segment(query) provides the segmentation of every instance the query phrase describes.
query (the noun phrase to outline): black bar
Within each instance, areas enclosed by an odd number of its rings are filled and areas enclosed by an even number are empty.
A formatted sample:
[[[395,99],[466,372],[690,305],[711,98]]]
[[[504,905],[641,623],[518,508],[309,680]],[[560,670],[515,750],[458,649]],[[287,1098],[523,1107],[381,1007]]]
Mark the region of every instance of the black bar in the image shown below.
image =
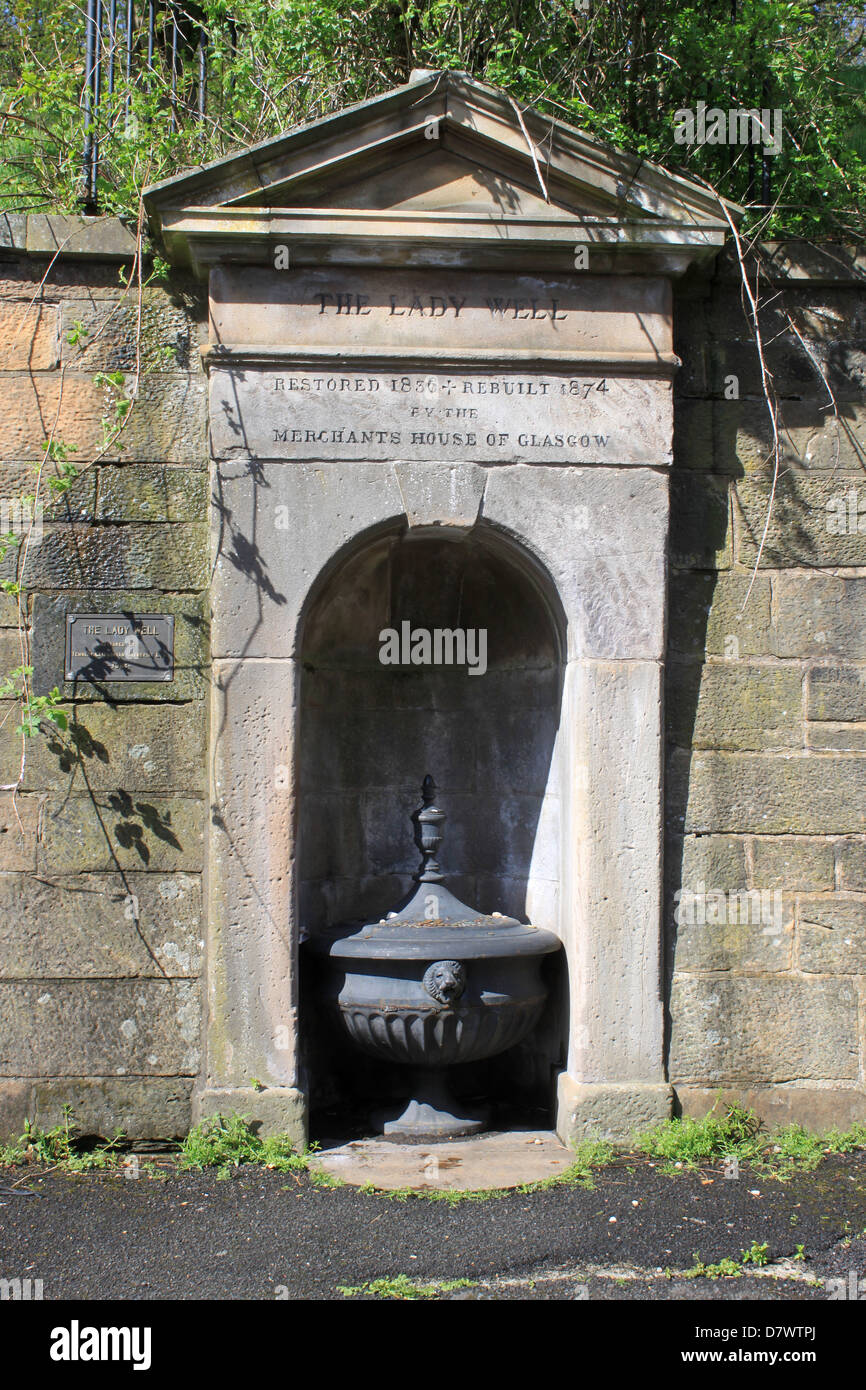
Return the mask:
[[[110,0],[109,19],[109,54],[107,88],[109,96],[113,96],[115,81],[115,55],[117,24],[117,0]]]
[[[94,58],[93,71],[92,107],[94,128],[97,125],[101,87],[102,49],[102,0],[95,0]],[[97,183],[99,164],[99,144],[98,133],[93,135],[90,177],[90,203],[94,215],[98,209]]]
[[[204,122],[206,114],[207,86],[207,37],[203,24],[199,32],[199,72],[198,95],[198,113],[200,121]]]
[[[771,163],[772,157],[766,153],[766,138],[769,132],[764,130],[762,133],[764,141],[762,159],[761,202],[765,213],[769,212],[771,204]],[[772,119],[769,107],[771,93],[769,80],[765,78],[762,88],[762,99],[764,108],[769,114],[768,119]]]
[[[178,128],[177,109],[177,70],[178,48],[178,26],[177,17],[174,5],[171,6],[172,24],[171,53],[171,93],[170,100],[172,115],[172,128],[175,132]]]
[[[84,91],[85,127],[85,138],[82,162],[82,203],[85,214],[94,211],[92,204],[94,149],[93,127],[95,118],[94,103],[94,70],[96,58],[97,34],[97,8],[98,0],[88,0],[86,30],[85,80]]]
[[[134,11],[133,0],[127,0],[126,9],[125,32],[126,50],[125,75],[126,79],[126,92],[124,104],[124,113],[125,127],[129,126],[131,75],[133,45]]]

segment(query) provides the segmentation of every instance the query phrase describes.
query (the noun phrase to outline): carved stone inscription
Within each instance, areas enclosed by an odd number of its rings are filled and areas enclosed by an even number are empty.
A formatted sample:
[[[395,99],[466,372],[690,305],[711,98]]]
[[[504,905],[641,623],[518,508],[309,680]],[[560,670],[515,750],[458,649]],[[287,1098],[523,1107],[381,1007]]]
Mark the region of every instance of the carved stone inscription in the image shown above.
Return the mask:
[[[560,373],[427,371],[422,368],[373,371],[328,366],[288,366],[277,369],[213,366],[210,375],[212,452],[218,458],[445,461],[644,464],[663,465],[670,461],[671,387],[666,379]]]
[[[257,346],[273,350],[324,350],[336,353],[410,351],[422,357],[425,352],[538,353],[597,353],[660,357],[672,351],[669,284],[658,280],[629,277],[515,275],[491,272],[308,269],[282,272],[222,267],[211,272],[210,339],[213,346]]]

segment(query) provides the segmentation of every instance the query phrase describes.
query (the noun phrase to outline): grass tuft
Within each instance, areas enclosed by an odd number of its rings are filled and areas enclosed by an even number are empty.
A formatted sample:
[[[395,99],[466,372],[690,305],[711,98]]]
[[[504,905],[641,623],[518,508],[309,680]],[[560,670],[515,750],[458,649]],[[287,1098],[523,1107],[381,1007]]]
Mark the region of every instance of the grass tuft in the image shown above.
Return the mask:
[[[834,1130],[824,1134],[813,1133],[796,1124],[790,1124],[772,1131],[764,1131],[761,1122],[753,1112],[735,1103],[726,1105],[718,1098],[712,1109],[700,1119],[685,1117],[665,1121],[637,1135],[634,1143],[637,1150],[661,1162],[661,1171],[671,1173],[681,1169],[694,1169],[707,1164],[715,1165],[735,1159],[770,1177],[786,1180],[797,1171],[813,1171],[827,1154],[851,1152],[866,1147],[866,1124],[857,1124],[845,1132]]]
[[[63,1120],[57,1125],[47,1131],[25,1119],[24,1132],[14,1144],[0,1147],[0,1166],[34,1163],[60,1168],[69,1172],[81,1172],[116,1168],[121,1161],[125,1146],[123,1130],[118,1129],[112,1141],[102,1142],[88,1148],[82,1148],[78,1129],[74,1120],[71,1106],[67,1105],[63,1107]]]
[[[178,1164],[182,1170],[202,1170],[208,1167],[218,1167],[218,1178],[230,1178],[233,1168],[248,1164],[259,1164],[274,1171],[297,1173],[309,1171],[309,1158],[316,1150],[316,1145],[300,1152],[286,1135],[273,1135],[261,1139],[251,1128],[249,1117],[236,1114],[225,1116],[218,1114],[193,1127],[181,1145]],[[325,1175],[311,1175],[320,1187],[340,1185],[338,1179],[330,1179]]]
[[[404,1274],[381,1278],[354,1286],[337,1286],[337,1291],[346,1298],[363,1297],[403,1300],[435,1299],[446,1293],[462,1288],[474,1287],[478,1283],[464,1278],[442,1281],[435,1281],[425,1284],[410,1278]]]

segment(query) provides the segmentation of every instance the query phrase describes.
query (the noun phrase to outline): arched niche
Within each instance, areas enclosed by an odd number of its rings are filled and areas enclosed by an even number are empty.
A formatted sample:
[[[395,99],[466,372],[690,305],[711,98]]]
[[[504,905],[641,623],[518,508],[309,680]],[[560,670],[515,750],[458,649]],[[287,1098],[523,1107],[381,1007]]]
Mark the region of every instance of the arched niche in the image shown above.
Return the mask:
[[[565,668],[565,617],[552,582],[523,548],[481,523],[471,528],[390,526],[349,546],[315,585],[303,615],[299,648],[297,903],[301,938],[333,923],[384,914],[407,893],[419,861],[410,822],[423,776],[431,771],[439,788],[437,800],[448,816],[439,857],[449,886],[464,900],[487,912],[497,911],[557,928],[561,852],[556,760]],[[533,1037],[505,1057],[464,1071],[464,1087],[484,1090],[508,1110],[509,1122],[551,1122],[554,1072],[565,1061],[564,968],[551,968],[550,1008]],[[330,1104],[342,1113],[356,1100],[390,1091],[389,1069],[366,1061],[321,1026],[315,1006],[316,970],[301,985],[301,1029],[312,1109]],[[435,632],[466,633],[466,664],[416,663],[429,633],[431,656],[436,657]],[[452,650],[446,637],[439,656]]]

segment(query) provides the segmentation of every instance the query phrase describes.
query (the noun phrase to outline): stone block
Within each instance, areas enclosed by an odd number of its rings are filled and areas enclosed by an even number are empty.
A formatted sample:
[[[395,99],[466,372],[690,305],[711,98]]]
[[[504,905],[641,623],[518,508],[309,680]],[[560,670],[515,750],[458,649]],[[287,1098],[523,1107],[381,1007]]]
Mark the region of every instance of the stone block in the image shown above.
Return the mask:
[[[714,467],[713,446],[713,401],[676,398],[674,404],[673,460],[675,469],[691,469],[702,472],[712,471]]]
[[[776,975],[744,977],[715,975],[709,976],[675,976],[671,999],[672,1024],[670,1074],[675,1086],[717,1082],[749,1086],[796,1081],[858,1080],[859,1072],[858,994],[855,983],[842,979],[799,979]]]
[[[807,575],[784,572],[774,579],[775,627],[773,641],[776,656],[800,659],[811,657],[826,658],[839,657],[846,663],[866,657],[866,578],[843,578],[821,574]]]
[[[802,675],[799,667],[766,666],[726,661],[703,665],[669,661],[666,671],[666,727],[669,739],[683,747],[743,750],[756,750],[804,746]]]
[[[866,1090],[848,1083],[827,1088],[806,1085],[788,1084],[769,1087],[707,1087],[680,1085],[676,1087],[677,1104],[683,1116],[702,1117],[715,1106],[718,1114],[724,1106],[736,1103],[754,1111],[769,1129],[794,1124],[819,1133],[835,1128],[845,1130],[866,1120]]]
[[[762,756],[756,754],[696,753],[674,750],[669,763],[668,804],[674,817],[672,832],[684,829],[686,833],[827,834],[862,834],[866,828],[866,787],[861,760],[855,756],[824,757],[820,755]]]
[[[684,471],[671,474],[670,527],[670,563],[677,569],[726,570],[731,566],[731,538],[729,488],[728,480],[717,476]]]
[[[665,1083],[593,1084],[582,1083],[567,1072],[561,1072],[558,1078],[556,1131],[563,1143],[572,1146],[589,1137],[625,1145],[639,1132],[670,1118],[673,1099],[673,1089]]]
[[[36,589],[122,588],[204,589],[208,580],[207,530],[204,525],[185,523],[174,525],[129,523],[118,527],[50,525],[44,527],[40,546],[31,550],[27,568],[28,587]],[[3,577],[17,577],[17,556],[11,551],[0,567]]]
[[[222,464],[214,489],[219,498],[212,517],[214,568],[213,581],[213,657],[288,657],[294,652],[300,611],[314,579],[357,535],[403,513],[403,505],[395,473],[387,464],[311,465],[261,464],[251,482],[247,464]]]
[[[862,465],[864,449],[861,442],[866,424],[866,407],[856,400],[838,403],[838,415],[826,400],[785,401],[779,404],[780,470],[824,470],[856,472]],[[714,466],[721,471],[761,475],[771,479],[773,471],[773,438],[769,412],[763,400],[716,401],[714,417]]]
[[[200,1063],[199,1038],[201,1014],[200,985],[185,980],[75,980],[5,981],[0,981],[0,1075],[19,1078],[197,1074]]]
[[[206,809],[204,801],[189,797],[137,794],[121,790],[90,795],[55,793],[43,811],[41,861],[45,871],[52,873],[147,869],[152,872],[200,871],[203,858],[203,826]]]
[[[93,372],[134,371],[138,356],[142,367],[147,372],[179,369],[199,374],[202,370],[199,346],[206,340],[205,324],[196,321],[192,307],[159,291],[142,297],[140,331],[137,293],[134,289],[125,301],[66,298],[62,304],[62,357],[73,369]],[[69,334],[77,335],[77,342],[69,343]]]
[[[834,751],[849,753],[866,751],[866,724],[845,724],[820,723],[808,725],[808,748],[820,751]]]
[[[769,526],[760,559],[761,567],[781,568],[866,565],[866,489],[856,487],[859,479],[837,475],[795,473],[789,470],[778,479]],[[754,565],[765,526],[771,491],[771,481],[749,476],[734,484],[734,511],[738,540],[738,558],[743,565]],[[862,534],[855,523],[852,528],[848,499],[852,490],[864,509],[864,526]]]
[[[21,647],[21,639],[17,628],[0,628],[0,671],[5,675],[21,666],[23,658]],[[0,702],[0,710],[4,715],[9,708],[9,703],[13,696],[4,696]],[[1,728],[10,734],[18,721],[10,717]]]
[[[42,538],[44,524],[53,521],[61,522],[93,519],[96,490],[96,468],[90,467],[82,470],[66,491],[57,494],[51,490],[50,481],[57,476],[54,465],[50,463],[42,470],[37,462],[17,461],[9,463],[0,463],[0,498],[19,505],[20,511],[12,510],[6,512],[6,521],[11,523],[19,535],[21,526],[28,526],[32,517],[35,524],[30,538],[31,560],[26,569],[27,576],[32,573],[32,559]],[[24,503],[22,499],[30,497],[37,499],[42,509],[41,517],[35,509],[35,503]]]
[[[866,841],[851,838],[835,842],[837,883],[839,888],[845,891],[866,892]]]
[[[211,338],[215,344],[245,344],[281,349],[287,342],[331,351],[338,357],[388,348],[416,354],[421,362],[443,350],[477,350],[495,358],[561,351],[564,355],[608,352],[612,342],[621,354],[668,353],[671,347],[670,287],[660,278],[598,277],[584,272],[562,276],[518,274],[491,271],[454,273],[446,268],[354,267],[349,287],[344,269],[325,267],[279,270],[223,265],[213,268],[210,281]],[[354,313],[339,312],[336,297],[350,291]]]
[[[296,823],[293,793],[296,671],[291,662],[215,663],[212,717],[214,730],[212,831],[209,844],[208,1033],[207,1086],[211,1089],[246,1087],[254,1076],[269,1087],[292,1088],[297,1085],[297,998],[294,864]],[[279,766],[284,774],[276,786],[275,771]]]
[[[586,1082],[646,1080],[660,1064],[662,1027],[659,946],[659,906],[662,894],[660,671],[653,663],[583,663],[569,668],[563,723],[569,729],[569,710],[604,710],[604,718],[590,719],[580,733],[572,729],[570,758],[584,767],[583,790],[572,798],[571,814],[563,833],[574,852],[561,889],[571,962],[580,962],[581,986],[572,1023],[569,1069]]]
[[[716,655],[735,660],[772,654],[771,599],[769,576],[758,574],[749,594],[750,577],[740,573],[680,572],[671,573],[669,591],[668,645],[670,650],[690,656]]]
[[[730,972],[752,971],[763,973],[788,970],[791,966],[793,938],[793,902],[784,904],[780,921],[764,926],[756,896],[754,919],[746,923],[730,920],[714,923],[681,922],[677,927],[673,959],[676,971],[683,973]],[[731,896],[730,916],[737,911]],[[744,901],[750,895],[742,894]],[[770,914],[774,910],[770,903]]]
[[[209,688],[209,606],[207,597],[150,590],[114,590],[93,589],[51,593],[38,593],[33,596],[31,650],[34,690],[42,695],[56,686],[67,697],[82,701],[134,702],[203,699]],[[152,613],[174,616],[174,679],[170,682],[126,682],[114,681],[94,683],[64,681],[66,614],[71,612]]]
[[[37,844],[44,797],[29,795],[18,795],[14,797],[10,791],[0,793],[0,872],[29,872],[35,870]],[[20,759],[18,764],[10,765],[10,781],[17,775]]]
[[[71,462],[89,462],[104,447],[102,419],[112,415],[112,393],[84,372],[66,372],[61,396],[59,373],[31,375],[25,372],[9,377],[4,384],[5,407],[0,420],[0,454],[8,458],[40,457],[49,428],[53,426],[53,438],[67,445]],[[127,423],[107,453],[107,458],[118,457],[126,461],[150,461],[197,464],[206,457],[206,405],[204,379],[179,372],[155,372],[143,378]]]
[[[219,1089],[209,1088],[196,1093],[193,1100],[193,1118],[196,1123],[219,1114],[226,1116],[239,1113],[247,1117],[250,1127],[262,1138],[274,1135],[287,1136],[300,1152],[306,1147],[308,1135],[308,1108],[306,1094],[294,1087],[266,1086],[259,1090],[248,1087],[223,1088]]]
[[[798,935],[799,967],[803,972],[827,975],[866,975],[866,901],[859,899],[829,898],[823,897],[818,899],[800,898],[798,906]]]
[[[71,724],[64,732],[45,719],[38,735],[28,741],[24,785],[27,791],[60,790],[110,790],[121,787],[130,792],[172,791],[202,794],[206,788],[206,713],[203,700],[184,704],[105,705],[93,703],[65,710]],[[11,766],[20,754],[20,741],[6,725],[0,729],[0,765]]]
[[[99,467],[98,496],[96,515],[100,521],[173,522],[207,522],[208,480],[206,471],[141,465]]]
[[[5,301],[0,304],[0,371],[44,371],[58,366],[60,354],[60,316],[57,306],[36,302],[31,304],[27,301]]]
[[[825,839],[787,836],[778,838],[758,835],[752,843],[752,886],[759,889],[778,889],[787,894],[799,891],[817,891],[833,889],[834,884],[834,846],[832,841]]]
[[[123,874],[77,874],[60,876],[53,881],[13,874],[0,874],[0,977],[7,979],[82,977],[194,977],[200,972],[202,951],[201,882],[198,875],[135,873]]]
[[[407,521],[412,527],[452,525],[467,528],[473,526],[477,521],[486,483],[484,470],[475,464],[428,464],[422,467],[409,464],[395,464],[395,473],[405,502]]]
[[[766,256],[765,268],[771,283],[780,284],[796,289],[799,283],[806,282],[807,291],[812,295],[818,285],[858,285],[866,269],[866,254],[859,245],[826,242],[816,243],[803,239],[791,239],[765,242],[763,249]],[[730,275],[736,282],[740,277],[739,270],[735,263],[730,266]],[[726,253],[728,263],[733,260],[733,253]]]
[[[827,402],[827,388],[822,377],[826,379],[837,400],[850,401],[863,393],[865,378],[862,342],[827,342],[820,339],[806,340],[812,355],[794,333],[784,332],[764,343],[764,358],[779,397],[811,398],[818,406]],[[760,359],[754,339],[716,337],[708,361],[708,391],[712,395],[723,400],[727,377],[736,376],[740,399],[749,397],[761,399],[763,392]]]
[[[18,213],[0,213],[0,247],[7,249],[16,249],[23,250],[26,245],[27,214]]]
[[[125,1078],[100,1077],[92,1078],[72,1077],[38,1080],[30,1083],[28,1106],[25,1113],[38,1128],[49,1129],[62,1122],[64,1105],[70,1105],[77,1130],[81,1134],[111,1139],[120,1128],[128,1140],[177,1140],[187,1135],[191,1121],[193,1079],[185,1077],[131,1077]],[[0,1094],[5,1084],[0,1083]]]
[[[660,659],[664,648],[664,556],[668,522],[667,478],[648,470],[552,469],[525,466],[490,470],[483,505],[483,517],[522,544],[543,563],[554,580],[568,620],[569,655],[589,660]]]
[[[672,887],[697,892],[699,884],[726,892],[747,887],[747,865],[744,839],[731,836],[709,834],[678,837],[670,840],[666,848],[667,881]]]
[[[380,372],[376,367],[312,368],[296,375],[283,367],[229,366],[216,357],[209,372],[211,452],[216,459],[375,461],[462,462],[535,465],[576,464],[663,466],[671,461],[672,405],[670,382],[664,378],[595,373],[592,379],[576,379],[558,363],[540,371],[506,361],[497,372],[483,362],[442,373],[437,362],[426,363],[422,372]]]
[[[812,666],[808,672],[806,698],[806,718],[813,721],[866,721],[866,666],[841,666]]]
[[[111,259],[130,259],[136,255],[136,238],[134,232],[118,218],[41,213],[28,215],[26,249],[29,254],[54,256],[58,251],[67,257],[83,255]]]

